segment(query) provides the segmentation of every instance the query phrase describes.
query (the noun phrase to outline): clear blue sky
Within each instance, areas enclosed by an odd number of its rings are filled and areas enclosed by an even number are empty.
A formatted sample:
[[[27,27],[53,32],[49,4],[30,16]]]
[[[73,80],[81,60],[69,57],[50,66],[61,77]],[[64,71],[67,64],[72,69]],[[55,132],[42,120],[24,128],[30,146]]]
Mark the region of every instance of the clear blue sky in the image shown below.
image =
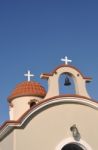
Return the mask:
[[[9,118],[8,117],[8,109],[7,98],[10,94],[10,93],[17,83],[24,81],[26,79],[23,75],[29,68],[35,76],[34,79],[44,85],[46,85],[45,81],[42,81],[39,77],[41,73],[45,72],[49,72],[62,63],[60,59],[66,55],[73,60],[72,65],[78,68],[85,76],[89,76],[93,78],[93,82],[89,84],[88,89],[90,94],[93,98],[98,100],[98,1],[96,0],[36,0],[4,0],[0,2],[0,123]]]

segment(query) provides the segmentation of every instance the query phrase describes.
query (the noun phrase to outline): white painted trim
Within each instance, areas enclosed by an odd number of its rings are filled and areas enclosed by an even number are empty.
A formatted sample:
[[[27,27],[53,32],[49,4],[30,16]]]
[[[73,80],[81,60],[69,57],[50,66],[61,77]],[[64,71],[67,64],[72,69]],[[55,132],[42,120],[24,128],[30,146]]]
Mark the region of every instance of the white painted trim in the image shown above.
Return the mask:
[[[13,107],[10,106],[9,110],[9,114],[10,120],[13,120],[14,117],[13,116],[14,110],[13,112]]]
[[[92,149],[89,145],[88,143],[81,139],[80,141],[75,141],[73,137],[68,137],[70,138],[64,139],[57,145],[57,146],[55,150],[61,150],[64,146],[68,144],[73,143],[79,146],[84,150],[92,150]]]

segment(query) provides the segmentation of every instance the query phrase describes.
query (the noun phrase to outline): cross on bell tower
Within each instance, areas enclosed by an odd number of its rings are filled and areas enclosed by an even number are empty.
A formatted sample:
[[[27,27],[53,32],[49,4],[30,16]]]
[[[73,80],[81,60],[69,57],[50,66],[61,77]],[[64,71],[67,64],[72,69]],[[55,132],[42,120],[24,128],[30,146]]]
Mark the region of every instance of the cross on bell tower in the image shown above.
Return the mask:
[[[65,62],[65,65],[68,65],[68,62],[72,62],[72,60],[69,60],[67,56],[64,57],[66,58],[60,58],[62,59],[60,60]]]
[[[33,77],[35,75],[31,74],[30,70],[28,70],[27,74],[24,74],[25,78],[26,76],[29,83],[30,81],[32,76]]]

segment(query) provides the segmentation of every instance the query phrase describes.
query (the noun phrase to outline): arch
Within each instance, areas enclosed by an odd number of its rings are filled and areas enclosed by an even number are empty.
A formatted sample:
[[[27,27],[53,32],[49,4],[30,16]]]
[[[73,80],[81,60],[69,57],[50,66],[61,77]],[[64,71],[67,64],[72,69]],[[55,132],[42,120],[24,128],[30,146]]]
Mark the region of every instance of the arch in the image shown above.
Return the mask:
[[[78,145],[74,143],[71,143],[66,145],[60,150],[85,150],[83,148]]]
[[[59,81],[60,76],[64,75],[64,74],[68,76],[69,76],[70,80],[71,78],[74,86],[74,93],[77,94],[81,95],[82,93],[82,92],[85,93],[86,92],[87,93],[85,85],[85,79],[83,79],[83,77],[78,71],[71,68],[62,68],[64,69],[60,68],[59,67],[58,73],[57,77],[58,75],[58,79],[57,80]],[[84,91],[83,91],[80,90],[82,89],[84,89]],[[80,92],[78,91],[82,91],[81,92]],[[59,89],[59,86],[58,87]]]
[[[59,77],[58,82],[59,82],[59,94],[76,94],[76,90],[75,90],[75,81],[74,81],[74,76],[72,74],[69,74],[69,73],[62,73]],[[69,84],[67,84],[69,80]],[[67,85],[66,84],[67,84]]]
[[[80,148],[80,149],[72,149],[72,150],[92,150],[92,148],[90,147],[90,145],[86,142],[84,140],[80,139],[80,141],[77,142],[77,141],[74,140],[73,137],[69,137],[69,138],[63,140],[57,146],[55,150],[68,150],[68,149],[65,149],[67,145],[68,146],[67,148],[69,147],[69,145],[73,144],[73,145],[75,145],[75,148]],[[70,149],[69,150],[70,150]]]
[[[31,99],[28,103],[30,107],[30,108],[34,106],[38,103],[38,100],[34,99]]]
[[[49,95],[54,96],[56,96],[60,94],[59,91],[59,77],[64,74],[68,74],[73,79],[75,87],[75,93],[79,95],[85,96],[89,98],[90,97],[86,89],[86,82],[88,81],[86,77],[85,79],[82,74],[77,70],[69,66],[63,66],[59,68],[52,73],[54,74],[48,75],[46,74],[42,75],[48,79],[48,90],[45,98],[47,98],[51,96]]]

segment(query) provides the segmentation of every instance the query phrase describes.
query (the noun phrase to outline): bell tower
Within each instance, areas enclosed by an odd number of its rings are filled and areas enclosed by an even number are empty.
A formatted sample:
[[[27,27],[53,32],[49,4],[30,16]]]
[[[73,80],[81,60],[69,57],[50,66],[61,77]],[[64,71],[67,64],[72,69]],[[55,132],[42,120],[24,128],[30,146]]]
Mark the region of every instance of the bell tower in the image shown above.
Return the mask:
[[[73,79],[75,88],[75,95],[84,96],[90,98],[90,97],[86,89],[86,83],[90,82],[91,80],[91,78],[87,77],[84,76],[79,70],[72,66],[67,63],[72,62],[72,60],[69,60],[67,57],[66,55],[64,59],[62,57],[61,61],[62,61],[65,63],[59,66],[50,73],[45,73],[41,74],[41,78],[46,79],[47,79],[48,83],[48,90],[45,98],[54,97],[54,96],[58,96],[60,95],[59,88],[59,79],[61,75],[65,74],[66,76],[64,85],[67,86],[71,84],[69,79],[68,76],[69,76]],[[71,92],[70,94],[72,95]]]

